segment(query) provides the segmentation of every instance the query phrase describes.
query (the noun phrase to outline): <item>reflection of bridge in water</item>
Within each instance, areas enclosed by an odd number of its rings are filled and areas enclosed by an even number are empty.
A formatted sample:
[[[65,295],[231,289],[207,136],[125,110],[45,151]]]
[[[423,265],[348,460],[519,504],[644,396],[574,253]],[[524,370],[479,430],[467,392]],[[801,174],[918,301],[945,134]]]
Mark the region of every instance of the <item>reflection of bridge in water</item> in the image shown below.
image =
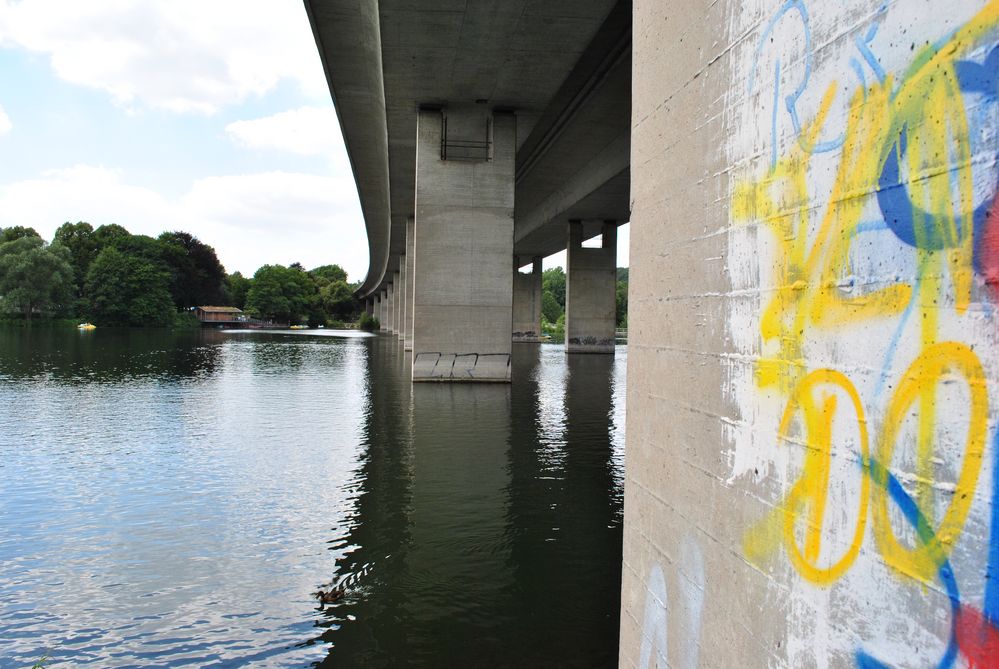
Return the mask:
[[[411,359],[391,338],[372,338],[368,362],[370,383],[365,429],[366,448],[357,477],[358,493],[349,532],[333,545],[346,553],[336,566],[338,579],[359,571],[358,584],[342,602],[327,608],[319,624],[332,628],[322,636],[333,645],[328,666],[543,666],[561,662],[568,666],[610,666],[616,661],[623,482],[623,395],[625,356],[566,357],[558,346],[526,346],[514,349],[512,384],[476,384],[454,388],[449,384],[411,384],[405,371]]]

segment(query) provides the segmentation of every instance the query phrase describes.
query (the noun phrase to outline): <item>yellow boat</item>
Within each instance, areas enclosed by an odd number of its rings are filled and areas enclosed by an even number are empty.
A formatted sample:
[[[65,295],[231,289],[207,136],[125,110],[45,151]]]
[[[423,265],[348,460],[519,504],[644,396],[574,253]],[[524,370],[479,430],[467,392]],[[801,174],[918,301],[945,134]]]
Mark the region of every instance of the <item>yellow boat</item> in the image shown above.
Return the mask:
[[[94,325],[88,322],[87,323],[83,323],[78,325],[77,328],[80,330],[92,330],[96,329],[97,326]]]
[[[289,329],[294,330],[301,330],[308,329],[309,325],[293,325],[289,327]]]

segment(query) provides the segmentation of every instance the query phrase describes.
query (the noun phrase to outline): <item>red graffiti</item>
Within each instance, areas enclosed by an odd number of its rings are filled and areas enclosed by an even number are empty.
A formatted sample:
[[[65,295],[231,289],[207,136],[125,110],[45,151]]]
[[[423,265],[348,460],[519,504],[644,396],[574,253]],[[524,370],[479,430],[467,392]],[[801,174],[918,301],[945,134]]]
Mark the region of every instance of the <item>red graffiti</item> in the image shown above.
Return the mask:
[[[979,269],[984,278],[986,284],[993,299],[999,298],[999,197],[993,203],[989,210],[981,237],[978,243]]]
[[[967,660],[969,669],[999,669],[999,629],[979,611],[970,607],[962,606],[959,611],[956,623],[956,630],[957,643],[961,653]]]

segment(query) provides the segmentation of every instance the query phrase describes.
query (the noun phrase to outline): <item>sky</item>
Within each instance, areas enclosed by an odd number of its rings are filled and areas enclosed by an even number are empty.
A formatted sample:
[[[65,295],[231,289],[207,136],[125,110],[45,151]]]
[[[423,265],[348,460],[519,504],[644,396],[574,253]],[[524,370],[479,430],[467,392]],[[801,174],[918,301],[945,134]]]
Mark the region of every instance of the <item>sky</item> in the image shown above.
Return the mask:
[[[250,275],[263,264],[300,262],[308,268],[336,262],[345,268],[352,282],[365,278],[368,260],[366,235],[356,189],[311,29],[301,0],[0,0],[0,227],[31,226],[48,240],[62,222],[117,223],[137,234],[157,235],[166,230],[185,230],[213,246],[228,271]],[[627,265],[627,226],[619,236],[619,265]],[[547,258],[544,266],[564,265],[564,253]]]

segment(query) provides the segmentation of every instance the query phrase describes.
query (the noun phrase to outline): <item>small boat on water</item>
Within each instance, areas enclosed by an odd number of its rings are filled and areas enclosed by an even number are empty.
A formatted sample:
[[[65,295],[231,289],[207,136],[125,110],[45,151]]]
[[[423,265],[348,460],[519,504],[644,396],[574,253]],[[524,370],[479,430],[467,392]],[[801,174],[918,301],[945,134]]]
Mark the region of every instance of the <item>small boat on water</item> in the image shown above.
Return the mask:
[[[289,329],[294,330],[301,330],[308,329],[308,325],[293,325],[289,327]]]
[[[76,327],[80,330],[92,330],[96,329],[97,326],[94,325],[88,322],[86,323],[81,323]]]

